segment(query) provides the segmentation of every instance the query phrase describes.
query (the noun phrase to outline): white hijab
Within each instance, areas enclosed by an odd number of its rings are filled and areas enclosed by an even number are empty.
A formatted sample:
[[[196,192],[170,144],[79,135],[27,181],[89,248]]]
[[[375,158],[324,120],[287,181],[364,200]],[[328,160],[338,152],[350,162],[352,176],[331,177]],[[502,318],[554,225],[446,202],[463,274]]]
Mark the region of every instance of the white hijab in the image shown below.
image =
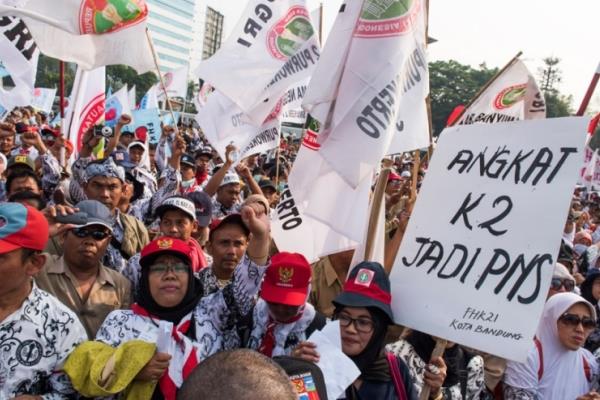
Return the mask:
[[[545,305],[536,333],[536,337],[541,344],[543,356],[543,371],[542,378],[538,381],[538,372],[540,368],[540,357],[536,345],[530,351],[526,363],[508,362],[504,380],[508,385],[537,393],[538,397],[545,400],[557,400],[574,399],[589,392],[592,387],[585,374],[583,365],[583,357],[587,360],[593,375],[597,374],[598,366],[592,354],[587,350],[583,348],[573,351],[567,349],[559,342],[557,321],[573,304],[582,303],[588,307],[593,318],[596,318],[595,309],[591,304],[581,297],[573,293],[560,293],[551,297]]]

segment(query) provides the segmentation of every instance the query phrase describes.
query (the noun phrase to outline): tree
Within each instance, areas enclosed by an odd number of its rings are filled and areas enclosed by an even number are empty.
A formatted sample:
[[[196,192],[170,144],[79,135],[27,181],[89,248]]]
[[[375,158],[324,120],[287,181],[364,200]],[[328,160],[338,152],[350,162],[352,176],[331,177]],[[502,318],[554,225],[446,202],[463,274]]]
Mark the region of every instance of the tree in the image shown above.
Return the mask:
[[[118,90],[126,84],[131,88],[132,86],[136,85],[136,104],[150,87],[158,82],[157,76],[152,72],[148,72],[139,76],[133,68],[123,65],[106,66],[106,88],[112,87],[114,91]]]
[[[60,82],[59,60],[41,54],[39,59],[35,86],[42,88],[59,88]],[[76,65],[71,63],[65,63],[65,96],[68,96],[72,88],[76,71]]]
[[[483,63],[476,69],[470,66],[461,64],[454,60],[448,61],[437,61],[429,64],[430,78],[430,92],[434,135],[438,135],[444,128],[448,117],[457,105],[466,105],[476,94],[497,72],[497,68],[491,70]]]
[[[572,96],[566,96],[559,93],[557,86],[562,80],[562,71],[557,67],[561,59],[554,57],[548,57],[543,59],[545,66],[539,70],[539,76],[541,84],[540,90],[544,93],[544,97],[546,102],[546,114],[547,118],[562,117],[571,115],[573,111],[571,107],[572,101]]]

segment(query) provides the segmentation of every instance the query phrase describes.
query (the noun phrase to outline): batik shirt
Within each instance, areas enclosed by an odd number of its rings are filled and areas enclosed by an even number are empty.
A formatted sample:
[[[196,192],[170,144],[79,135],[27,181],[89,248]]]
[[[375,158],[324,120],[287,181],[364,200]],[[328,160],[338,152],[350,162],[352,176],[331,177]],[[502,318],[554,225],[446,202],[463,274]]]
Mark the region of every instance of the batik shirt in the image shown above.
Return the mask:
[[[54,297],[43,291],[34,284],[31,292],[20,308],[0,323],[0,399],[5,400],[24,394],[41,396],[45,399],[65,399],[71,397],[75,392],[68,378],[61,370],[64,363],[68,356],[77,345],[87,339],[86,332],[75,314]]]
[[[231,214],[240,213],[242,205],[240,202],[236,203],[232,207],[228,208],[224,207],[216,198],[213,198],[212,203],[212,219],[221,219]]]
[[[169,165],[163,170],[161,177],[160,185],[157,191],[148,195],[147,190],[147,185],[144,186],[146,195],[132,203],[128,212],[126,213],[144,222],[152,222],[153,214],[157,207],[161,205],[165,199],[174,195],[177,194],[178,187],[181,180],[181,176],[180,173]]]
[[[238,326],[237,322],[251,311],[255,303],[262,279],[267,266],[259,266],[250,260],[249,256],[245,255],[234,271],[232,282],[223,289],[201,299],[194,313],[194,318],[196,326],[196,337],[200,345],[200,354],[202,360],[219,351],[239,348],[241,343],[237,330]]]

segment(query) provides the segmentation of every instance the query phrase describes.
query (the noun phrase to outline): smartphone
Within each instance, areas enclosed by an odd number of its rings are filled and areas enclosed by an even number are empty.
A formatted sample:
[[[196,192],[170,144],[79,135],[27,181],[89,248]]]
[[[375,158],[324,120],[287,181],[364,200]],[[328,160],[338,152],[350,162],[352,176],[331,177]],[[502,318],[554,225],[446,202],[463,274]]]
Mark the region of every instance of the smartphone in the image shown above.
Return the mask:
[[[88,217],[86,213],[78,212],[77,213],[64,215],[57,215],[55,218],[56,221],[62,224],[83,225],[85,225],[88,221]]]

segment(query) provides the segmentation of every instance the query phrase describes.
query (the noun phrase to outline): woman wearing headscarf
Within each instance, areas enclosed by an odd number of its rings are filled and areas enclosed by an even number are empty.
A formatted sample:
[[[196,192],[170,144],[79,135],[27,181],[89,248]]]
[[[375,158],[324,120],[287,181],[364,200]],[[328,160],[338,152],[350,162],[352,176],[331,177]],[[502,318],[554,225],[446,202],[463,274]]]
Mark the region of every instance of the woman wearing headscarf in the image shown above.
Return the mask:
[[[596,325],[596,312],[593,305],[580,296],[572,293],[558,293],[550,298],[545,305],[532,346],[524,363],[508,361],[504,379],[504,400],[559,400],[574,399],[583,400],[600,399],[600,395],[592,391],[592,383],[597,379],[598,365],[592,354],[582,346]]]
[[[449,342],[442,357],[447,369],[446,376],[440,388],[444,400],[477,400],[490,398],[484,382],[484,362],[482,357],[468,351],[458,344]],[[416,331],[412,331],[404,338],[387,346],[387,349],[399,357],[408,365],[411,377],[415,384],[415,392],[420,393],[424,383],[424,374],[436,343],[435,339],[430,335]]]
[[[596,315],[600,315],[599,300],[600,302],[600,270],[596,269],[592,269],[588,273],[584,281],[581,285],[581,296],[593,305],[596,311]],[[584,347],[592,353],[596,351],[600,346],[600,323],[598,323],[588,337]]]
[[[362,374],[346,390],[342,399],[355,400],[366,400],[375,399],[382,400],[417,399],[417,395],[407,366],[401,359],[385,351],[384,342],[388,328],[393,322],[391,303],[390,282],[382,266],[374,262],[362,262],[353,269],[344,285],[343,291],[334,299],[335,311],[334,316],[339,322],[340,326],[342,351],[353,360]],[[311,342],[304,342],[298,346],[292,355],[312,361],[318,359],[318,349]],[[435,359],[438,369],[437,374],[428,373],[443,382],[445,375],[445,367],[440,363],[441,359]],[[432,391],[431,399],[439,399],[440,392]]]
[[[200,361],[198,346],[195,340],[193,313],[202,295],[197,281],[193,276],[189,247],[185,242],[172,238],[164,237],[155,240],[143,249],[140,258],[141,272],[137,302],[128,310],[119,310],[113,312],[106,318],[95,339],[116,348],[126,342],[134,340],[156,343],[159,347],[153,357],[137,375],[135,379],[141,381],[158,382],[151,399],[175,399],[176,391],[186,377]]]

